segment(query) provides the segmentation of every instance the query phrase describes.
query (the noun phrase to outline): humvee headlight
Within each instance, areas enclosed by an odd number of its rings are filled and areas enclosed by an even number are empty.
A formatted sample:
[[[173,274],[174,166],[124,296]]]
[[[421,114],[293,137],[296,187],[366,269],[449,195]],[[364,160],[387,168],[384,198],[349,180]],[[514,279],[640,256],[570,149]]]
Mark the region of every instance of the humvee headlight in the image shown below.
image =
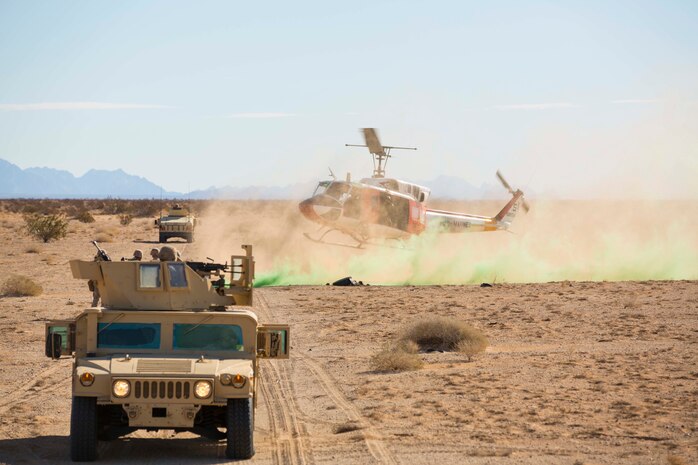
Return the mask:
[[[128,396],[130,392],[130,385],[129,381],[123,380],[117,380],[113,382],[112,388],[114,396],[119,398],[123,398]]]
[[[232,383],[233,379],[232,375],[227,373],[224,373],[220,375],[220,380],[221,384],[225,385],[229,385]]]
[[[236,388],[241,388],[245,385],[246,381],[246,377],[242,375],[238,374],[237,374],[233,377],[232,381],[232,385]]]
[[[212,384],[208,381],[197,381],[194,385],[194,393],[196,397],[202,399],[207,398],[211,395],[212,389]]]
[[[95,376],[90,372],[87,371],[82,373],[79,377],[80,383],[84,386],[90,386],[94,383]]]

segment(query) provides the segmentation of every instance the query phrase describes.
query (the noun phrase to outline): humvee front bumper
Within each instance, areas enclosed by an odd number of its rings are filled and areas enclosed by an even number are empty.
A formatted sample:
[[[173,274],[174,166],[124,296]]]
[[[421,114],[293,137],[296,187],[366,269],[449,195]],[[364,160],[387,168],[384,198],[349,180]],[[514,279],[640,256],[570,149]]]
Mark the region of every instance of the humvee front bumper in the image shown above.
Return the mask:
[[[192,235],[193,231],[164,231],[160,230],[159,234],[163,239],[176,238],[186,238],[191,235]]]
[[[169,428],[192,428],[197,414],[201,408],[201,405],[161,404],[125,404],[122,407],[128,418],[129,427],[146,427]]]

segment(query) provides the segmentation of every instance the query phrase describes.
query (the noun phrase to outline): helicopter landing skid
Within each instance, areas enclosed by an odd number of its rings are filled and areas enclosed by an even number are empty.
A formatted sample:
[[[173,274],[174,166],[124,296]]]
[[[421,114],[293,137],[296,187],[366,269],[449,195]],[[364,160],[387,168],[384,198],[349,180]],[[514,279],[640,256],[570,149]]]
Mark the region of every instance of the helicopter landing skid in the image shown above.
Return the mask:
[[[334,228],[326,231],[318,238],[314,238],[308,233],[304,233],[304,236],[310,240],[316,243],[345,247],[349,248],[362,249],[365,242],[359,242],[355,245],[337,242],[333,242],[325,241],[324,238],[329,232],[335,231]]]
[[[383,243],[370,242],[369,240],[360,240],[352,235],[348,235],[357,242],[355,245],[339,242],[333,242],[324,240],[324,237],[329,233],[333,231],[338,231],[344,234],[349,234],[337,229],[329,229],[323,232],[324,233],[317,238],[313,237],[308,233],[304,233],[304,236],[313,242],[323,244],[358,249],[365,249],[365,246],[389,248],[404,250],[413,250],[403,245],[405,244],[401,242],[402,245],[391,245]]]

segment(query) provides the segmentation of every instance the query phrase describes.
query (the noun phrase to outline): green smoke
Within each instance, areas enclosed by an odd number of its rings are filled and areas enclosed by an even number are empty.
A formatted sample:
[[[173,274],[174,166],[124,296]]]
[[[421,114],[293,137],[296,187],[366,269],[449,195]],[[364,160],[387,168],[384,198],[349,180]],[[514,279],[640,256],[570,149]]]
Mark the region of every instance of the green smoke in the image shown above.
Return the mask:
[[[384,247],[368,246],[364,249],[349,249],[305,242],[295,253],[282,251],[258,273],[257,286],[324,284],[346,276],[372,284],[393,285],[470,284],[484,282],[542,282],[567,280],[586,281],[657,280],[698,279],[698,237],[695,233],[696,208],[685,204],[638,205],[632,202],[630,210],[622,203],[572,203],[566,204],[542,205],[514,224],[518,234],[492,233],[440,234],[432,230],[401,243],[390,241]]]

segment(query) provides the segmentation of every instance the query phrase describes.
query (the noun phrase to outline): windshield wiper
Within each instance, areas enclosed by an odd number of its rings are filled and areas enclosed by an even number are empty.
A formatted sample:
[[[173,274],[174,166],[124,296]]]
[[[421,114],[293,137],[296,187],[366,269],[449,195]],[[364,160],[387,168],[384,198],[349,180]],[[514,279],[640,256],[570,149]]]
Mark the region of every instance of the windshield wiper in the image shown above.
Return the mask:
[[[125,313],[119,313],[121,314],[117,315],[114,319],[101,329],[98,332],[99,335],[101,333],[118,320],[125,316]]]
[[[191,328],[184,333],[184,335],[186,335],[190,333],[207,321],[213,318],[215,316],[213,315],[209,315],[196,324]]]

